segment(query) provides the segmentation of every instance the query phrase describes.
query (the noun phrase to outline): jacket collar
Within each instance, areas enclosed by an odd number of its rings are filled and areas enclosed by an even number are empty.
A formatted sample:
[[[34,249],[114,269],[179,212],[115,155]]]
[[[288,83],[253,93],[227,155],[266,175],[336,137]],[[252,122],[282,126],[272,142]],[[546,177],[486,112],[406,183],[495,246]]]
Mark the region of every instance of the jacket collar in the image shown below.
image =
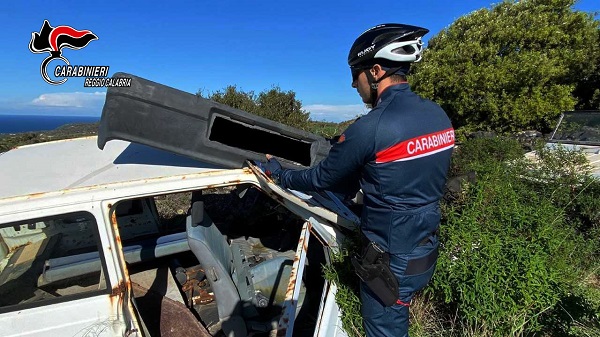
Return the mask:
[[[410,90],[409,84],[407,83],[398,83],[400,84],[395,84],[388,87],[380,94],[377,100],[377,106],[383,101],[387,100],[388,99],[396,93],[400,91],[403,91]]]

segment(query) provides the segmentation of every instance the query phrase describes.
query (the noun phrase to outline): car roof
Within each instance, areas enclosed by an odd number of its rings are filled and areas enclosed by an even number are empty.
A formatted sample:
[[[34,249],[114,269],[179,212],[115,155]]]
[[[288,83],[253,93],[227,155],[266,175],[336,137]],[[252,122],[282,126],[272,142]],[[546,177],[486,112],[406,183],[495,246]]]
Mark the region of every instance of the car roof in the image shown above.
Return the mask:
[[[22,146],[0,154],[0,166],[2,170],[0,177],[0,199],[19,196],[93,186],[101,186],[120,182],[139,181],[156,178],[205,172],[225,169],[189,158],[139,144],[116,140],[107,143],[103,151],[97,147],[97,137],[94,136]]]
[[[327,198],[317,198],[307,195],[302,199],[277,186],[253,165],[237,169],[218,167],[189,158],[136,143],[112,139],[101,151],[97,146],[97,137],[87,137],[22,146],[0,154],[0,166],[3,170],[0,179],[0,223],[30,218],[31,211],[53,213],[56,207],[62,208],[92,201],[104,200],[113,201],[128,198],[189,191],[204,187],[213,187],[233,185],[255,185],[296,213],[307,219],[314,216],[323,221],[349,226],[355,221],[343,218],[351,211],[344,210]],[[322,236],[332,229],[324,229],[319,226]]]

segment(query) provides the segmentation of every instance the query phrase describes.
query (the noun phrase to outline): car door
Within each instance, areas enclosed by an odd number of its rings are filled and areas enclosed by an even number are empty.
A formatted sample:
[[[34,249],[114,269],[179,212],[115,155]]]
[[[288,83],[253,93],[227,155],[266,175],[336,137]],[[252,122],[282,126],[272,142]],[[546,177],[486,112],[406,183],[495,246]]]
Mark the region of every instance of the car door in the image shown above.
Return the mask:
[[[288,209],[306,220],[295,257],[293,269],[295,273],[292,278],[298,280],[302,279],[302,267],[306,258],[306,248],[310,237],[309,232],[315,232],[322,242],[328,255],[337,252],[346,235],[356,230],[360,220],[357,215],[345,206],[334,194],[326,192],[322,193],[306,193],[282,188],[277,185],[256,166],[250,162],[245,163],[253,172],[257,176],[261,189]],[[337,288],[335,284],[325,281],[314,336],[328,336],[343,337],[348,335],[342,328],[341,313],[335,299]],[[293,326],[293,319],[297,303],[292,295],[297,285],[288,287],[288,305],[284,306],[285,313],[279,323],[279,333],[285,332],[285,336],[292,336]]]
[[[115,250],[114,240],[104,224],[99,208],[89,204],[16,213],[12,218],[0,216],[0,331],[1,336],[138,336],[136,325],[128,316],[127,301],[123,290],[123,278],[112,254]]]

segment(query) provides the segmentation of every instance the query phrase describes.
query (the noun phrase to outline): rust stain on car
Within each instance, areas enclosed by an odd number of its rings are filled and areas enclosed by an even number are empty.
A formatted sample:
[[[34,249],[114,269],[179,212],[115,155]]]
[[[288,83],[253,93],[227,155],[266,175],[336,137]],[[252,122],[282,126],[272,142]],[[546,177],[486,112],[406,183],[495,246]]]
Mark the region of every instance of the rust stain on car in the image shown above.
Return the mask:
[[[121,280],[116,286],[112,288],[111,295],[110,294],[111,297],[120,296],[124,294],[127,290],[128,289],[127,282],[123,280]]]
[[[116,214],[117,213],[113,211],[111,214],[110,219],[110,221],[114,231],[115,239],[120,247],[121,244],[121,241],[118,228],[118,224]]]
[[[27,197],[28,199],[37,198],[43,197],[46,193],[44,192],[39,192],[37,193],[33,193],[28,195]]]

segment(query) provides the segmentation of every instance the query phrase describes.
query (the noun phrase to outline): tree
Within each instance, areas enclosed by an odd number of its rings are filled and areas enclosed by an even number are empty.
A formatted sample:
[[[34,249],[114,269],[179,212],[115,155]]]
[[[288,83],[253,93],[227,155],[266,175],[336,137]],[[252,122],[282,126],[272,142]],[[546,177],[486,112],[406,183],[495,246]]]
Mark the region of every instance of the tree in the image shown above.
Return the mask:
[[[201,90],[196,94],[214,101],[220,103],[288,125],[298,128],[306,130],[309,123],[309,113],[302,109],[302,103],[296,99],[296,94],[292,91],[283,92],[277,85],[268,90],[264,90],[257,95],[252,91],[246,92],[239,90],[235,85],[231,85],[222,90],[217,91],[205,96]]]
[[[578,83],[574,93],[578,100],[576,108],[582,110],[600,110],[600,53],[596,53],[595,70],[591,75],[587,76],[580,81]],[[600,48],[600,30],[598,30],[598,41],[594,45],[596,49]],[[594,55],[590,55],[590,57],[594,57]]]
[[[422,62],[415,65],[410,79],[416,92],[439,103],[448,113],[456,127],[463,127],[465,131],[490,130],[505,132],[532,128],[545,131],[554,124],[559,112],[574,109],[577,103],[594,102],[594,91],[584,90],[597,73],[600,60],[600,47],[599,22],[595,20],[592,14],[573,10],[574,0],[523,0],[502,2],[491,7],[478,10],[460,18],[429,41]]]

